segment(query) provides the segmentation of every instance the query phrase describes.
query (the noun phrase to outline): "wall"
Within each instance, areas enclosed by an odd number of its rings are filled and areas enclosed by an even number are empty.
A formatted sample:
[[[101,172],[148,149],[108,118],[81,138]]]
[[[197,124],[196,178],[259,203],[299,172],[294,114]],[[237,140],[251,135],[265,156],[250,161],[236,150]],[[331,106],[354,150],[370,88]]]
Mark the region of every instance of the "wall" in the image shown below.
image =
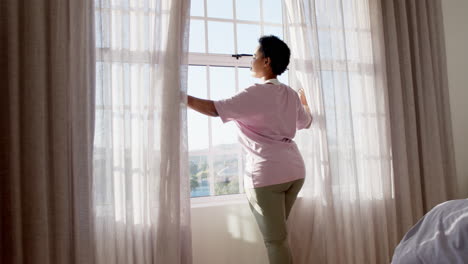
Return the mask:
[[[447,54],[448,72],[450,98],[455,151],[459,192],[461,198],[468,198],[468,101],[468,8],[468,0],[443,0],[442,3],[444,19],[445,37]]]
[[[194,264],[212,264],[216,263],[229,264],[268,264],[266,252],[260,232],[246,200],[242,200],[237,202],[223,205],[219,204],[214,206],[196,207],[192,208],[192,242]]]

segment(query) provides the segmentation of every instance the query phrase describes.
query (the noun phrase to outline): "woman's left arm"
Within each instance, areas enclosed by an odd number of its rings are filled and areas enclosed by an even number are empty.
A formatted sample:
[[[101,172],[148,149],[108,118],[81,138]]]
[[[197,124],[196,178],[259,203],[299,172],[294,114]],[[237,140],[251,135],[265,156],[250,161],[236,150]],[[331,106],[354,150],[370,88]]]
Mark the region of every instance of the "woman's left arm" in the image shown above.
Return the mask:
[[[208,116],[215,117],[219,116],[219,115],[212,100],[209,100],[201,99],[188,95],[188,106],[192,109],[198,112]]]

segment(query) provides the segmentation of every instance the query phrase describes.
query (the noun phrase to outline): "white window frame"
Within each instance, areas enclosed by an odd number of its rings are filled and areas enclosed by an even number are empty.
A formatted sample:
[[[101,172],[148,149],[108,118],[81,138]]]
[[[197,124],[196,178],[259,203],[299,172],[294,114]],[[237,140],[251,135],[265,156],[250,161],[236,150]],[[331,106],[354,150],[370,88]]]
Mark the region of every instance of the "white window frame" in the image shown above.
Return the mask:
[[[233,67],[235,71],[235,82],[236,92],[239,92],[238,73],[238,68],[250,68],[251,56],[244,56],[237,59],[230,54],[208,54],[208,21],[225,22],[233,23],[234,29],[234,48],[237,52],[237,25],[242,24],[259,25],[261,34],[264,35],[264,26],[274,26],[282,28],[282,24],[272,23],[263,21],[263,0],[259,0],[260,10],[260,21],[240,20],[236,18],[236,11],[235,0],[231,0],[233,7],[233,19],[228,19],[207,17],[207,0],[204,0],[204,10],[205,16],[190,16],[190,20],[194,19],[203,21],[205,29],[205,53],[188,53],[188,64],[192,66],[219,67]],[[116,63],[145,64],[149,63],[149,52],[141,51],[122,51],[105,48],[96,48],[96,57],[102,59],[98,62],[107,63]],[[321,63],[321,71],[369,71],[374,68],[374,64],[360,63],[352,63],[344,61],[330,60],[323,60]],[[221,202],[225,202],[231,199],[233,200],[244,199],[243,188],[243,176],[239,174],[239,188],[240,194],[236,194],[216,196],[195,197],[191,198],[194,203],[199,204],[214,201]],[[212,158],[209,162],[210,180],[210,193],[214,194],[214,183],[213,156],[224,153],[212,151],[211,122],[208,118],[209,126],[209,151],[204,154]],[[101,9],[109,11],[114,10],[120,10],[124,12],[139,11],[139,8],[125,7],[110,7]],[[375,118],[385,118],[385,115],[380,113],[372,114],[363,113],[362,117],[378,116]],[[317,29],[329,31],[340,30],[342,28],[324,28],[320,27]],[[209,72],[207,69],[207,85],[208,93],[210,93],[210,85]],[[242,173],[242,159],[238,159],[239,173]],[[349,29],[350,30],[360,32],[369,32],[360,28]],[[242,153],[239,145],[238,153]],[[97,106],[100,109],[104,107]],[[231,154],[233,152],[225,152]]]
[[[260,10],[260,21],[240,20],[236,18],[236,0],[231,0],[233,7],[233,19],[207,17],[208,11],[207,0],[204,0],[204,12],[205,16],[190,16],[190,20],[195,20],[202,21],[204,25],[205,37],[205,53],[193,52],[189,52],[188,61],[188,66],[205,66],[207,75],[206,79],[208,96],[211,91],[210,83],[209,67],[230,67],[234,68],[235,76],[235,91],[239,92],[238,71],[239,68],[250,68],[252,58],[252,54],[246,54],[237,58],[233,56],[239,54],[222,54],[208,53],[209,48],[208,33],[208,22],[225,22],[232,23],[234,27],[234,50],[239,53],[237,45],[237,24],[260,25],[260,34],[263,35],[265,26],[274,26],[283,29],[283,24],[263,22],[263,0],[259,0]],[[203,155],[207,156],[209,172],[210,196],[191,197],[192,207],[206,206],[230,203],[235,203],[245,201],[245,197],[243,183],[243,173],[242,150],[239,144],[237,149],[239,180],[239,194],[218,195],[214,195],[215,189],[214,158],[216,155],[229,154],[233,154],[233,152],[221,152],[213,150],[212,135],[212,121],[210,117],[208,120],[208,151],[190,151],[189,155],[193,154],[198,156]]]

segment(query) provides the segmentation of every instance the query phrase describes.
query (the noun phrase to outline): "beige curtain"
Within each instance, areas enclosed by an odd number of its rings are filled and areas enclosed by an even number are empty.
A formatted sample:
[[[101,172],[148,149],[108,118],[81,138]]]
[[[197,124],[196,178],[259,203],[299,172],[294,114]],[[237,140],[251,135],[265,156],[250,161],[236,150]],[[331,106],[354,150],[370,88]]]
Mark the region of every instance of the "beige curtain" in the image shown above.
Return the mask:
[[[414,29],[406,33],[391,31],[392,27],[408,27],[408,24],[393,25],[389,22],[389,13],[395,19],[395,11],[389,12],[390,2],[398,2],[406,6],[425,5],[429,1],[329,0],[285,0],[285,36],[292,51],[292,62],[290,68],[290,85],[297,89],[305,88],[315,119],[311,130],[298,133],[297,141],[305,160],[307,172],[305,186],[289,220],[291,245],[295,263],[363,264],[389,263],[395,247],[404,234],[430,207],[451,197],[454,176],[450,126],[447,103],[443,56],[440,45],[443,35],[437,28],[441,28],[440,15],[434,15],[436,8],[422,8],[417,16],[424,30]],[[417,71],[424,72],[426,79],[419,84],[399,77],[411,75]],[[401,46],[400,39],[408,39],[410,34],[415,52],[407,46]],[[409,93],[414,94],[413,89],[420,93],[410,101],[407,95],[401,99],[396,96]],[[420,45],[430,45],[426,49]],[[399,10],[406,15],[411,13]],[[426,91],[434,95],[425,95]]]
[[[92,1],[54,0],[47,1],[13,0],[2,0],[0,4],[0,70],[1,74],[0,95],[0,227],[0,262],[10,264],[93,263],[94,254],[92,204],[92,152],[94,113],[94,50]]]
[[[398,235],[406,232],[410,226],[436,205],[442,202],[456,197],[455,183],[456,179],[452,130],[449,102],[447,72],[441,1],[437,0],[425,1],[382,1],[384,38],[386,45],[388,88],[392,133],[393,160],[395,177],[394,183],[399,223],[398,228]]]
[[[188,28],[190,2],[186,0],[146,0],[138,1],[116,0],[96,0],[96,52],[97,56],[96,119],[94,150],[94,204],[97,251],[97,263],[143,264],[148,263],[191,263],[190,196],[188,165],[186,108],[182,95],[186,93]]]

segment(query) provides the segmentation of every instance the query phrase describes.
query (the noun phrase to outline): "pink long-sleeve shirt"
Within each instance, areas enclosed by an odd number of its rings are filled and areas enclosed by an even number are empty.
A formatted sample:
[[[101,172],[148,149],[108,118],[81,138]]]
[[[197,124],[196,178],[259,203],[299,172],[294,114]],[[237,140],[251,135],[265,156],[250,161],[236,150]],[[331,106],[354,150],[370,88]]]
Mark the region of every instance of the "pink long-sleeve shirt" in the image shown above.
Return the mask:
[[[309,127],[313,117],[303,107],[297,92],[290,87],[281,83],[276,79],[271,79],[262,84],[255,84],[242,91],[230,98],[213,102],[223,123],[234,121],[238,128],[238,139],[246,153],[246,162],[244,178],[244,188],[255,188],[288,182],[305,177],[305,168],[303,159],[293,139],[297,130]]]

